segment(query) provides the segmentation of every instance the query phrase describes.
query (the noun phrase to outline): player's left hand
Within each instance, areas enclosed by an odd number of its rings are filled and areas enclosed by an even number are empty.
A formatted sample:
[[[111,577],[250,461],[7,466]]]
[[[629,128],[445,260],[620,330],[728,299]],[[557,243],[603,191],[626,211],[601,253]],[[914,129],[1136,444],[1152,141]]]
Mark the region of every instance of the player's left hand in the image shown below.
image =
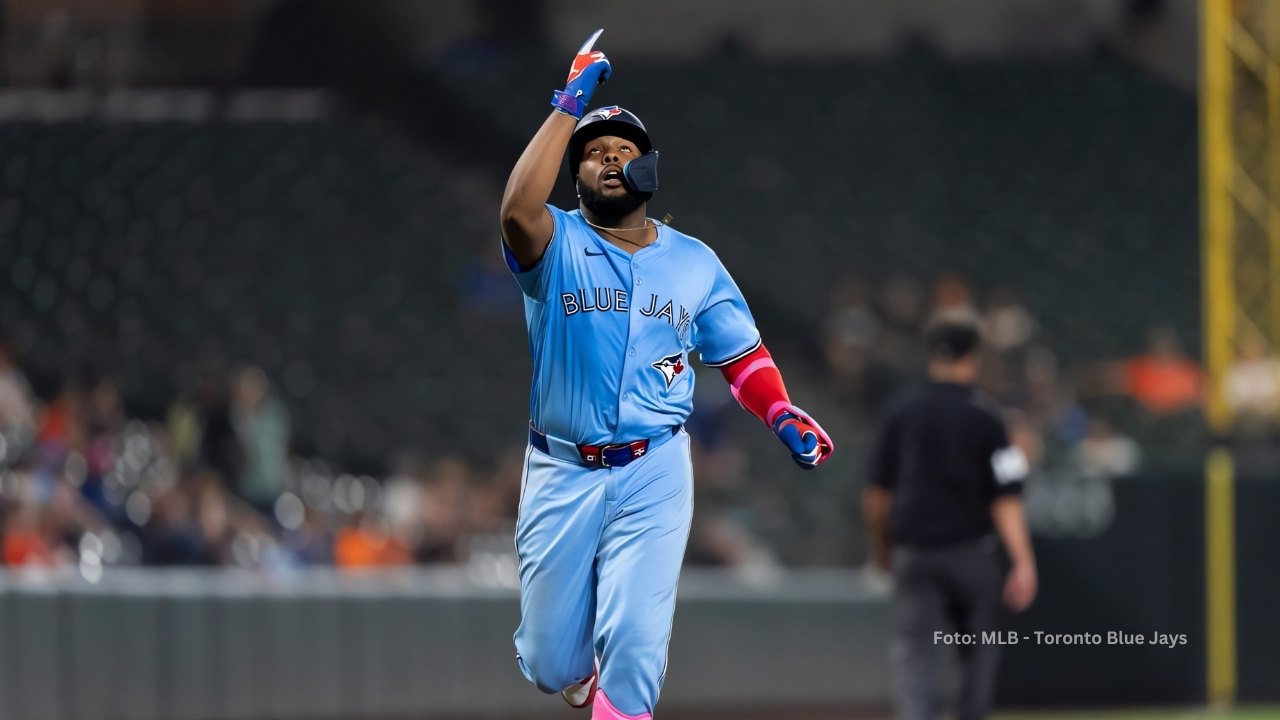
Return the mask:
[[[776,435],[791,452],[793,460],[803,469],[813,469],[829,458],[835,448],[831,439],[816,421],[802,410],[789,404],[774,420],[773,429]]]

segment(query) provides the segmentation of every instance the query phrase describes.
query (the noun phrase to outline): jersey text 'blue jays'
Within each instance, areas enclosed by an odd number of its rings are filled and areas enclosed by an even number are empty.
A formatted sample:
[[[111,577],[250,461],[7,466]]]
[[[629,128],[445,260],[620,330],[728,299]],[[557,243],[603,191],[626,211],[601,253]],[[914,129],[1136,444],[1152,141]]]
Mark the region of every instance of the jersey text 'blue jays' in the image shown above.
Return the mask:
[[[573,293],[563,293],[561,297],[566,317],[581,312],[606,311],[625,312],[629,311],[629,300],[627,291],[618,289],[596,288],[590,290],[580,289]],[[677,306],[673,301],[669,300],[659,308],[660,298],[655,294],[650,294],[647,306],[638,310],[642,315],[666,320],[670,324],[676,327],[678,333],[683,337],[688,331],[691,321],[689,311],[682,305]]]

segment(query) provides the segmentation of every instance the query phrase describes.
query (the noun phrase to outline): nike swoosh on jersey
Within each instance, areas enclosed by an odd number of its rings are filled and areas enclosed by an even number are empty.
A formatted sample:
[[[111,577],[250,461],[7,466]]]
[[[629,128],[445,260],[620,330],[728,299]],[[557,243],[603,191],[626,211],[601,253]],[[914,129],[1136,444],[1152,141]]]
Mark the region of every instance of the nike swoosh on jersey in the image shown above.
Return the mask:
[[[589,249],[584,249],[584,253],[588,256],[602,256],[606,253],[602,251],[598,252],[593,252]]]

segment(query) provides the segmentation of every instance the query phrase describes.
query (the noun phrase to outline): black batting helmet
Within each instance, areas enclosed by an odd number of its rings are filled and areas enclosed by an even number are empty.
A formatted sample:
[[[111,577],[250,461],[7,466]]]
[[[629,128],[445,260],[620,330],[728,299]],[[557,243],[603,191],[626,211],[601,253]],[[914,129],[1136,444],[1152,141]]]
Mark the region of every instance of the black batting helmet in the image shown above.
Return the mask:
[[[609,135],[623,138],[632,142],[643,156],[653,152],[653,146],[645,127],[636,115],[625,109],[618,106],[605,106],[587,113],[577,124],[569,142],[567,158],[571,177],[576,181],[585,146],[589,141],[602,136]]]

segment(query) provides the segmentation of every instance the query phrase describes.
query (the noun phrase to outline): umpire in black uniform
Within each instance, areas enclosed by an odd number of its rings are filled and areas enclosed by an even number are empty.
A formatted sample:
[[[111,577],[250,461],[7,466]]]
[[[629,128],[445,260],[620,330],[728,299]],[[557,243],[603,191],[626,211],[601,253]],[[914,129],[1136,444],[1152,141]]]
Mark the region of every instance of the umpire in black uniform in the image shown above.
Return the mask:
[[[874,562],[893,573],[895,585],[890,661],[896,714],[899,720],[935,720],[942,715],[936,689],[938,656],[947,649],[939,634],[967,633],[974,643],[958,644],[962,686],[956,709],[957,720],[979,720],[988,716],[998,667],[998,645],[983,641],[981,632],[997,630],[1001,601],[1016,613],[1026,609],[1034,599],[1038,577],[1020,497],[1028,463],[1022,452],[1010,443],[997,405],[973,387],[978,375],[981,339],[978,325],[966,317],[939,317],[926,328],[929,383],[897,402],[886,416],[871,451],[869,483],[863,493],[863,509],[871,536]]]

